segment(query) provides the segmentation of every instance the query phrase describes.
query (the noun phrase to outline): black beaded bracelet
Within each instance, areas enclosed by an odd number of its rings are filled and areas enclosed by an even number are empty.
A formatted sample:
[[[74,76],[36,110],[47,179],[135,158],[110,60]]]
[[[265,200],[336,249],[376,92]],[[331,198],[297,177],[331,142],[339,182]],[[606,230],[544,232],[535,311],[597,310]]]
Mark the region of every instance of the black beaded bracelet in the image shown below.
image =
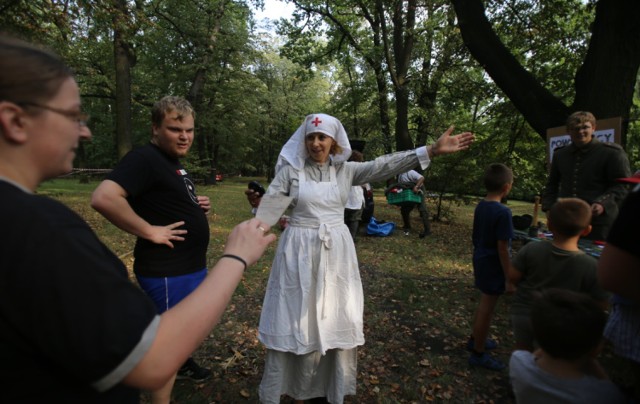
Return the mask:
[[[247,266],[247,262],[245,260],[238,256],[230,254],[224,254],[219,258],[229,258],[234,259],[241,262],[244,266],[244,269],[242,270],[246,270]]]

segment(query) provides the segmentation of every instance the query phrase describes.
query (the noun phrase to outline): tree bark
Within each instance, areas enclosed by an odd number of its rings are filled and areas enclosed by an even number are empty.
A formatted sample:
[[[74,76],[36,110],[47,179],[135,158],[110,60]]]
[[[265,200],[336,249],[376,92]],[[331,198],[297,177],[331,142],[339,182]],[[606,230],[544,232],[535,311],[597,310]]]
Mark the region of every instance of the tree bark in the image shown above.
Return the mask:
[[[640,0],[600,0],[596,7],[596,17],[593,25],[591,38],[587,54],[582,65],[576,74],[575,83],[576,94],[572,110],[589,110],[599,119],[603,118],[622,117],[624,122],[628,123],[629,113],[632,105],[634,88],[640,64],[640,27],[635,18],[630,16],[640,16]],[[623,129],[623,136],[627,133]],[[623,137],[623,144],[627,143]]]
[[[203,96],[203,91],[212,61],[212,55],[217,41],[221,26],[221,21],[225,13],[226,2],[221,2],[216,9],[213,27],[209,35],[206,52],[201,63],[205,67],[198,68],[194,77],[192,84],[186,97],[190,102],[196,111],[202,110]],[[197,132],[196,135],[196,143],[198,156],[201,161],[209,160],[209,164],[211,171],[215,173],[217,165],[216,154],[207,150],[215,143],[214,133],[215,129],[208,130],[205,126],[200,123],[196,123]],[[212,175],[212,182],[215,183],[215,175]]]
[[[116,81],[116,103],[115,107],[116,115],[116,139],[118,158],[120,159],[132,149],[131,83],[131,68],[135,63],[135,59],[131,45],[128,42],[127,34],[128,20],[128,12],[126,1],[122,0],[114,0],[115,11],[113,17],[114,39],[114,57]]]
[[[396,119],[395,128],[396,150],[406,150],[414,148],[414,143],[409,135],[408,123],[409,101],[409,82],[408,71],[410,66],[414,44],[414,32],[417,4],[416,0],[407,0],[405,8],[405,0],[397,0],[389,6],[393,27],[387,30],[385,11],[380,2],[378,4],[379,19],[381,23],[387,65],[394,88],[396,100]]]

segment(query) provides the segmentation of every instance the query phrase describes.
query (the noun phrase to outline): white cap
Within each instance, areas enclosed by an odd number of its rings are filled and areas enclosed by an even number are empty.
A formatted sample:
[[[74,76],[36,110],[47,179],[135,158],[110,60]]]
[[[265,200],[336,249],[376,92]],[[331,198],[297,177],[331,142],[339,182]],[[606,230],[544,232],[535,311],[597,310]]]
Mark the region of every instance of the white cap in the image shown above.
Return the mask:
[[[332,137],[343,150],[337,155],[331,155],[333,162],[340,162],[347,161],[351,153],[351,147],[345,129],[338,119],[329,115],[320,113],[308,115],[305,120],[283,147],[279,155],[276,167],[276,174],[283,165],[288,164],[299,170],[303,167],[308,154],[305,143],[305,136],[311,133],[322,133]]]

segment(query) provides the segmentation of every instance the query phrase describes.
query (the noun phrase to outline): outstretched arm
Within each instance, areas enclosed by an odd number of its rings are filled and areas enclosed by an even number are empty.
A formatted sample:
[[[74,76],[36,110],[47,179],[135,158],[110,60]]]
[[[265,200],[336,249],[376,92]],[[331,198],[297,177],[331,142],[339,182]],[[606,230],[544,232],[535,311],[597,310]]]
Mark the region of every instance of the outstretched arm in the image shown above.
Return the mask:
[[[430,158],[432,158],[438,155],[453,153],[467,149],[473,142],[476,136],[469,132],[465,132],[452,136],[451,134],[456,126],[452,125],[441,135],[435,143],[426,147]]]

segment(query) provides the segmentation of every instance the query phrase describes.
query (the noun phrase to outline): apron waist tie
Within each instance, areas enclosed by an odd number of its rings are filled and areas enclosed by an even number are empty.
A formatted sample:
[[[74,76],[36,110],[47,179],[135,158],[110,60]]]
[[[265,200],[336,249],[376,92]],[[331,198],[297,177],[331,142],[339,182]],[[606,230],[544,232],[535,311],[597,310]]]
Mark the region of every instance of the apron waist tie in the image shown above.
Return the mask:
[[[333,228],[344,224],[344,221],[340,223],[331,224],[329,223],[323,223],[319,226],[318,235],[322,242],[321,261],[324,265],[323,272],[322,299],[321,318],[324,319],[326,318],[325,308],[326,306],[326,300],[327,286],[326,284],[329,265],[329,261],[327,256],[328,250],[332,248],[333,241],[331,237],[332,229]]]

